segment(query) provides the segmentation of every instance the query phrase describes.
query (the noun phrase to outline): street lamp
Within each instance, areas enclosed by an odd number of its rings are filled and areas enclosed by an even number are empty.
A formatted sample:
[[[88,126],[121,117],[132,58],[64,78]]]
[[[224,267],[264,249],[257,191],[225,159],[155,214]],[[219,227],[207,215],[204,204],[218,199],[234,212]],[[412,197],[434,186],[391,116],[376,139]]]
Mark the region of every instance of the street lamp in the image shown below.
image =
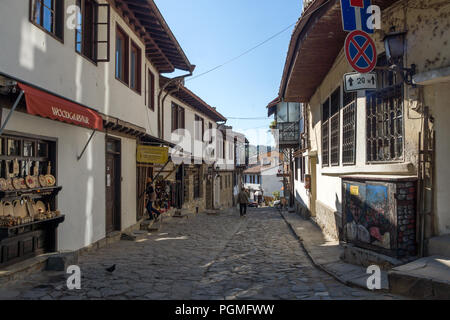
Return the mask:
[[[399,65],[400,61],[404,54],[405,48],[405,38],[406,32],[391,32],[384,37],[384,43],[386,54],[387,60],[392,65],[388,68],[400,75],[405,83],[409,85],[415,86],[412,80],[412,76],[416,73],[416,65],[412,63],[411,68],[405,68]]]

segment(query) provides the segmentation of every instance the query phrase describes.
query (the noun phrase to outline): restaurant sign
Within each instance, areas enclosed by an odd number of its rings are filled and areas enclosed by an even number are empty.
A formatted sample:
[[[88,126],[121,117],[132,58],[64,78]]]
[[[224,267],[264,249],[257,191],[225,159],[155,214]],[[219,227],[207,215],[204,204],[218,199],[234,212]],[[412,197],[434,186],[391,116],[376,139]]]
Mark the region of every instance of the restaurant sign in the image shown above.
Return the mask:
[[[169,151],[168,147],[159,147],[142,145],[138,145],[137,148],[137,162],[141,163],[154,164],[165,164],[168,160],[168,151]]]

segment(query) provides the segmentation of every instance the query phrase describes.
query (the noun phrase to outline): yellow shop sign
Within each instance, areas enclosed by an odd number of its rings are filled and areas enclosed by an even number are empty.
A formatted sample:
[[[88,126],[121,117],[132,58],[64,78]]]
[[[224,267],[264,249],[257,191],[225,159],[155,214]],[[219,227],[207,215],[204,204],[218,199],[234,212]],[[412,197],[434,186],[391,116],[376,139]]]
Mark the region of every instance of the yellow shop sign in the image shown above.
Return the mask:
[[[350,186],[350,194],[356,196],[360,195],[359,194],[359,186]]]
[[[152,146],[138,145],[137,150],[137,162],[141,163],[156,164],[165,164],[168,160],[168,147],[156,147]]]

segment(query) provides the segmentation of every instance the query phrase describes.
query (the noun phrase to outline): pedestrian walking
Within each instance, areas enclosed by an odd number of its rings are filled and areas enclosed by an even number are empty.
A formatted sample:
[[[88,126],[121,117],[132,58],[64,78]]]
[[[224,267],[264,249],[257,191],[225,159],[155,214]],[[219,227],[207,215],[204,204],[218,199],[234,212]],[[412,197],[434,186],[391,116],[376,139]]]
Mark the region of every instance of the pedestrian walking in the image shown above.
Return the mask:
[[[154,208],[153,204],[156,200],[157,196],[155,188],[153,182],[151,178],[148,178],[147,182],[147,186],[145,192],[147,196],[147,205],[146,207],[150,217],[150,220],[153,220],[154,216],[154,213],[156,216],[156,220],[161,214],[161,212]]]
[[[242,188],[238,195],[237,200],[238,204],[239,202],[240,211],[240,215],[241,217],[246,215],[247,207],[249,200],[249,196],[245,189],[246,188]]]

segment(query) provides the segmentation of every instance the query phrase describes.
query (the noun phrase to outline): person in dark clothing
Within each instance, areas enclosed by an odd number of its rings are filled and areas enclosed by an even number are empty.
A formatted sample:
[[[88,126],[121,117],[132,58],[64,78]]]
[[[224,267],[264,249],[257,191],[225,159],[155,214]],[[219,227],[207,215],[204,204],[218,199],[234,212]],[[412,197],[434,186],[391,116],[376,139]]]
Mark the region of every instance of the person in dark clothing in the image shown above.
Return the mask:
[[[154,217],[154,213],[155,214],[157,219],[161,214],[161,212],[154,208],[153,209],[153,204],[156,200],[156,191],[152,181],[149,177],[148,181],[145,193],[146,193],[147,197],[147,204],[146,208],[149,214],[151,221]]]
[[[245,188],[242,188],[237,197],[238,199],[237,198],[240,208],[240,215],[241,217],[246,215],[248,200],[249,197],[246,191],[245,192]]]

